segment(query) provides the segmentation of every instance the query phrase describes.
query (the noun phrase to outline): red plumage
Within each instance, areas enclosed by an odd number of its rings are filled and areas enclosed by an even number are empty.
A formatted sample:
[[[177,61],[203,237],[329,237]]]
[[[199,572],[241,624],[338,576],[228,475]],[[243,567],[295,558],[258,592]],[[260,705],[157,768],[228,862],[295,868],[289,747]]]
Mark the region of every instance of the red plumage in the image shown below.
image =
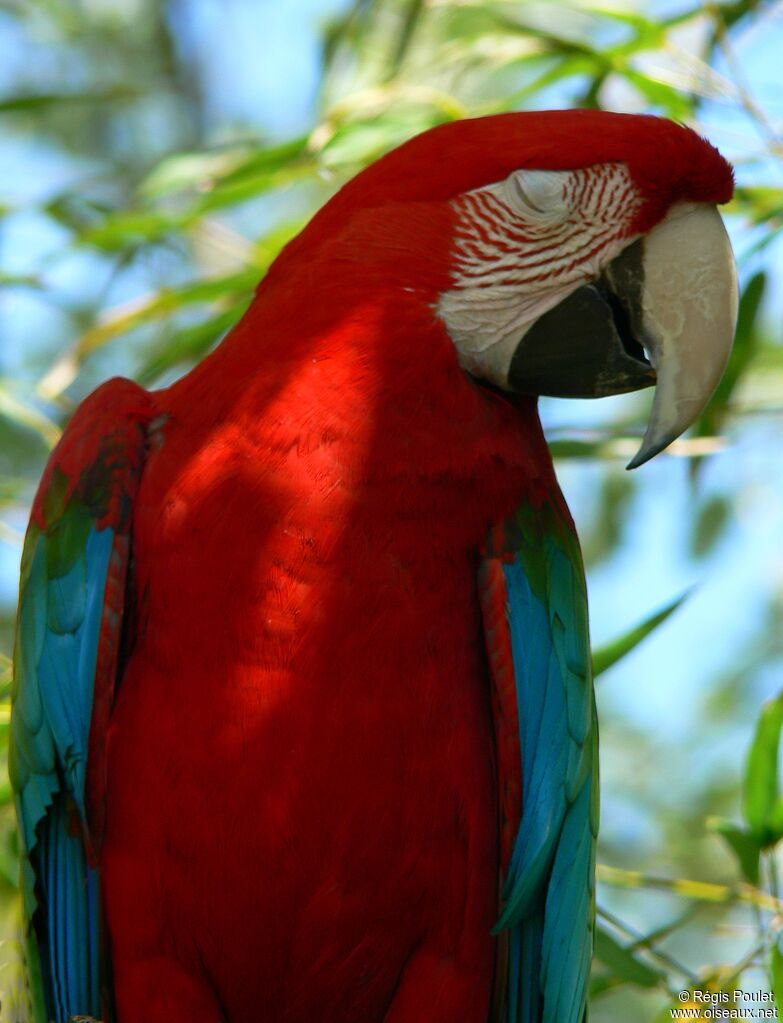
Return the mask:
[[[523,167],[562,169],[624,160],[645,199],[632,228],[645,231],[678,199],[722,200],[731,192],[730,170],[714,150],[687,129],[663,121],[584,112],[508,115],[446,125],[403,146],[350,182],[281,254],[245,317],[215,353],[173,387],[140,401],[144,420],[157,422],[135,505],[125,667],[111,719],[102,878],[120,1023],[259,1023],[421,1023],[485,1023],[493,981],[499,854],[505,861],[519,812],[519,780],[510,766],[499,849],[495,755],[517,763],[514,727],[495,745],[476,572],[486,531],[526,500],[536,506],[557,489],[533,400],[508,398],[474,383],[463,371],[434,304],[451,283],[452,197]]]
[[[521,410],[481,390],[460,372],[444,330],[407,295],[328,290],[329,306],[303,302],[293,286],[290,299],[266,288],[234,336],[193,375],[155,399],[166,420],[163,446],[150,454],[139,495],[134,538],[139,630],[113,717],[104,872],[118,999],[123,1023],[149,1018],[162,989],[171,992],[160,1019],[213,1021],[221,1010],[235,1023],[258,1020],[484,1020],[490,992],[497,896],[493,746],[483,648],[475,580],[479,548],[489,522],[508,513],[523,494],[551,484],[551,470],[532,404]],[[190,976],[176,983],[176,961]]]

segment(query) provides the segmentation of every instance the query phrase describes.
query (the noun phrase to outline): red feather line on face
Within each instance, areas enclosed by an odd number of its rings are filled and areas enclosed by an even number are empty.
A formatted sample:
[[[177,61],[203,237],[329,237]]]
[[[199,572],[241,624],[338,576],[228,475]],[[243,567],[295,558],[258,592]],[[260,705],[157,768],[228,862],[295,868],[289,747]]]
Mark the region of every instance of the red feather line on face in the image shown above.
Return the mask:
[[[571,213],[553,225],[526,219],[499,198],[493,185],[462,195],[454,203],[458,218],[454,248],[455,286],[514,286],[537,285],[543,282],[563,283],[584,278],[584,265],[592,265],[612,244],[628,237],[641,202],[626,168],[620,164],[603,164],[572,172],[564,181],[563,198]]]

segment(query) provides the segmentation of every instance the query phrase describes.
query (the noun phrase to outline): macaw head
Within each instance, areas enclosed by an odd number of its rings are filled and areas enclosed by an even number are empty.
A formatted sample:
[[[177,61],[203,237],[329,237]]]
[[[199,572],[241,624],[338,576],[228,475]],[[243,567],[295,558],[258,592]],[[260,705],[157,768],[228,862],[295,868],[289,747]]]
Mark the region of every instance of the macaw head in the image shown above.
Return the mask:
[[[374,250],[386,254],[381,264],[387,287],[417,291],[446,329],[464,371],[507,392],[553,396],[598,397],[657,385],[650,420],[641,448],[628,467],[638,466],[668,445],[698,418],[714,390],[730,354],[737,314],[737,283],[731,247],[716,205],[731,199],[733,171],[716,149],[687,127],[656,117],[581,110],[507,114],[447,124],[430,130],[393,151],[353,179],[324,208],[288,250],[289,257],[337,236],[371,262]]]

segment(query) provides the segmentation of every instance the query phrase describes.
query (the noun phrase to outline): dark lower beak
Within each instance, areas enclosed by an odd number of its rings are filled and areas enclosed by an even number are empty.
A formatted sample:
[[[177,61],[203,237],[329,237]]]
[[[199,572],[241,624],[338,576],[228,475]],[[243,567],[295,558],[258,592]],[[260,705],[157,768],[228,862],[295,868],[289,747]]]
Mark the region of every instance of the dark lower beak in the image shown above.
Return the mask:
[[[515,349],[507,376],[508,386],[517,392],[572,397],[598,397],[657,385],[649,421],[640,449],[627,468],[639,467],[683,433],[701,415],[717,385],[730,355],[737,315],[737,279],[731,245],[717,209],[709,204],[677,202],[657,225],[612,260],[598,279],[578,289],[531,325]]]
[[[646,357],[641,341],[642,321],[642,293],[644,282],[642,242],[637,240],[612,261],[597,280],[581,287],[536,321],[524,335],[512,358],[508,379],[510,388],[516,392],[561,397],[593,398],[632,391],[652,386],[656,381],[655,371]]]

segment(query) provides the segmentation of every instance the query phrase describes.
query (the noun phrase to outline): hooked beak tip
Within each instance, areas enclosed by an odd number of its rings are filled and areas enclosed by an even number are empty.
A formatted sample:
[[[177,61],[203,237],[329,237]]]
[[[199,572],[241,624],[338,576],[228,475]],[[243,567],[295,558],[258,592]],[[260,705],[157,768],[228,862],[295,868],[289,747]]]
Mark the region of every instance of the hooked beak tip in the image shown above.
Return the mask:
[[[649,461],[671,444],[682,432],[679,428],[669,429],[664,433],[657,429],[653,421],[648,428],[638,451],[627,465],[625,470],[632,470],[637,468]]]
[[[662,442],[649,445],[643,443],[638,452],[625,467],[627,471],[633,470],[640,467],[658,454],[671,443],[671,439]]]

